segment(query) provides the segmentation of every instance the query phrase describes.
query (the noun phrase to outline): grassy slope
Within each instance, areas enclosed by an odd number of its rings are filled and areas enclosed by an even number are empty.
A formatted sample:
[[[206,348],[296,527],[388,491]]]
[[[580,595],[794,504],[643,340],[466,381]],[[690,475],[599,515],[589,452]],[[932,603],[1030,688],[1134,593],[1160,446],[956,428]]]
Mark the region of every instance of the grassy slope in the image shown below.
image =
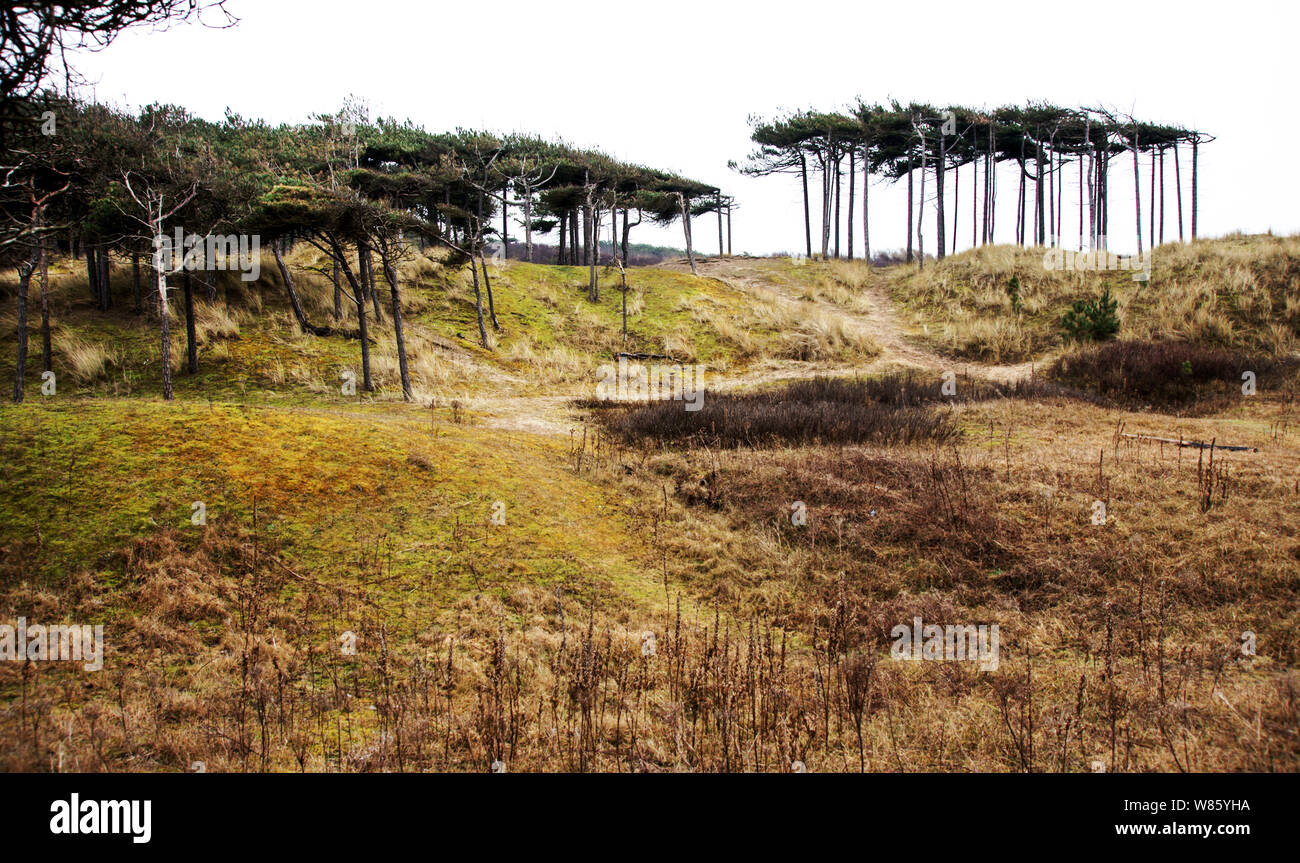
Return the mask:
[[[159,527],[190,531],[191,502],[204,501],[210,526],[231,522],[251,530],[254,503],[261,530],[307,570],[323,570],[358,557],[358,543],[391,534],[404,546],[391,565],[414,572],[435,570],[446,593],[432,598],[435,602],[472,590],[499,589],[508,577],[551,586],[572,581],[616,590],[630,586],[630,563],[594,567],[580,558],[583,549],[617,548],[623,527],[612,499],[563,472],[563,448],[555,441],[527,436],[500,436],[472,427],[430,422],[416,410],[388,411],[158,404],[151,401],[101,400],[4,408],[2,449],[7,472],[0,521],[6,526],[5,543],[22,543],[40,537],[42,567],[22,573],[40,583],[55,579],[80,562],[102,560],[140,534]],[[472,566],[458,559],[450,566],[444,554],[456,530],[465,530],[479,557]],[[511,501],[506,530],[486,530],[494,501]],[[547,502],[571,498],[575,508],[549,507]]]
[[[1122,321],[1121,338],[1170,338],[1202,344],[1238,348],[1280,358],[1292,354],[1300,343],[1300,237],[1234,236],[1227,238],[1161,246],[1154,251],[1150,281],[1136,282],[1131,271],[1048,271],[1043,264],[1045,250],[997,246],[965,251],[919,269],[911,264],[873,272],[860,263],[814,262],[787,268],[789,276],[830,301],[850,307],[857,287],[872,281],[886,290],[910,321],[912,334],[935,350],[959,358],[993,362],[1020,362],[1037,358],[1060,347],[1059,318],[1075,299],[1097,297],[1108,287],[1118,302]],[[1017,318],[1005,288],[1013,275],[1019,278],[1023,314]]]

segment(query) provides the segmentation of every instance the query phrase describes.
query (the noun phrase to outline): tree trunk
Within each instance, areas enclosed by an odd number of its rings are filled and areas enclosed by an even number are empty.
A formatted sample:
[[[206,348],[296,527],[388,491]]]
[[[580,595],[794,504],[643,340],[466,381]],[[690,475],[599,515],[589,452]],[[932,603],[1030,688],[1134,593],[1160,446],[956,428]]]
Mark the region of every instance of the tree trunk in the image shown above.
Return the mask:
[[[630,245],[629,241],[630,233],[630,228],[638,226],[643,222],[642,210],[638,209],[638,219],[634,222],[629,223],[627,210],[625,208],[623,218],[622,251],[623,255],[622,259],[625,266],[628,264],[630,252]],[[728,209],[728,233],[730,230],[730,212]],[[730,234],[727,241],[730,246]]]
[[[864,259],[870,266],[871,258],[869,231],[869,197],[870,163],[864,147],[863,161],[862,209],[863,229],[863,250]]]
[[[140,276],[139,253],[132,253],[132,277],[133,299],[133,313],[140,314],[142,310],[141,280]]]
[[[579,265],[578,250],[578,211],[576,207],[570,213],[570,263],[575,266]]]
[[[484,320],[482,301],[478,276],[478,270],[471,255],[471,269],[475,298],[475,305],[477,322],[480,333],[481,346],[485,349],[489,348]]]
[[[812,255],[811,234],[810,209],[810,201],[809,197],[806,156],[800,152],[800,159],[803,197],[803,205],[805,221],[806,254],[810,259]]]
[[[1104,251],[1109,249],[1108,230],[1109,209],[1108,190],[1108,170],[1109,154],[1102,154],[1098,169],[1099,233],[1098,239],[1101,247]]]
[[[397,273],[386,251],[381,248],[381,258],[385,276],[389,284],[392,298],[392,311],[401,382],[404,401],[414,401],[413,387],[410,379],[404,334],[399,283]]]
[[[1184,242],[1184,228],[1183,203],[1179,162],[1179,150],[1176,142],[1174,145],[1174,158],[1177,208],[1178,218],[1179,242]]]
[[[1055,212],[1054,232],[1055,236],[1055,243],[1058,247],[1062,244],[1061,232],[1063,224],[1063,197],[1064,191],[1063,154],[1057,153]]]
[[[158,297],[156,289],[149,289],[143,294],[150,304],[144,308],[146,316],[150,321],[158,316]],[[157,279],[157,268],[155,264],[155,256],[151,255],[145,258],[145,275],[141,280],[156,287]]]
[[[184,305],[186,320],[187,352],[187,373],[192,375],[197,373],[197,351],[196,328],[191,274],[189,270],[185,270],[183,276]]]
[[[854,225],[856,170],[856,151],[853,147],[849,149],[849,197],[847,211],[847,256],[849,260],[854,260]]]
[[[628,260],[628,240],[630,227],[628,210],[625,206],[623,210],[622,225],[622,232],[620,249],[622,262],[626,265]]]
[[[981,228],[980,245],[987,245],[989,236],[989,219],[990,185],[991,172],[990,168],[991,151],[984,155],[985,171],[983,182],[983,194]],[[990,123],[990,148],[991,144],[992,125]]]
[[[1084,183],[1085,164],[1083,154],[1079,152],[1078,175],[1078,204],[1079,208],[1078,235],[1078,245],[1080,250],[1083,250],[1084,225],[1083,221],[1085,212],[1083,187]]]
[[[598,249],[599,241],[599,227],[598,208],[590,206],[586,210],[586,222],[587,230],[584,234],[584,241],[586,249],[589,272],[589,301],[594,302],[599,302],[599,290],[597,270],[599,257]]]
[[[371,372],[367,315],[366,304],[368,300],[369,281],[365,272],[366,263],[369,259],[369,247],[365,240],[357,240],[359,273],[353,278],[349,267],[343,262],[344,272],[353,289],[358,318],[359,334],[361,344],[363,371],[363,391],[374,392],[374,387]]]
[[[100,247],[97,253],[102,301],[102,310],[107,311],[112,307],[111,289],[111,280],[108,254],[106,248]]]
[[[1017,244],[1023,247],[1025,243],[1026,231],[1025,227],[1026,203],[1026,179],[1024,139],[1022,135],[1019,165],[1020,170],[1019,175],[1016,232]]]
[[[526,260],[529,264],[533,262],[532,219],[532,195],[533,193],[531,183],[525,185],[525,192],[523,201],[525,214],[525,230]]]
[[[1049,216],[1048,238],[1050,247],[1055,248],[1057,231],[1056,196],[1057,184],[1054,155],[1049,149],[1047,161],[1049,184],[1048,190]]]
[[[591,213],[589,205],[582,208],[582,250],[583,250],[581,263],[584,267],[590,265],[592,258],[592,247]]]
[[[626,346],[628,332],[627,327],[627,298],[628,286],[626,278],[626,273],[625,262],[621,260],[618,263],[620,274],[622,299],[622,337],[624,349]]]
[[[1160,209],[1159,230],[1158,236],[1160,245],[1164,245],[1165,213],[1165,190],[1164,167],[1164,147],[1159,148],[1159,205]]]
[[[370,298],[374,314],[374,319],[377,324],[382,322],[382,315],[376,287],[376,281],[372,250],[370,244],[364,244],[364,264],[362,268],[367,284],[366,290]]]
[[[563,213],[558,216],[559,240],[559,247],[556,254],[555,263],[561,265],[567,265],[569,222],[567,213]]]
[[[13,399],[14,403],[21,403],[24,399],[26,364],[28,349],[27,317],[28,291],[31,277],[40,255],[39,251],[34,248],[31,257],[19,266],[19,278],[17,294],[18,307],[17,312],[17,359],[14,378]],[[36,241],[41,242],[39,233]]]
[[[907,182],[907,229],[906,260],[909,264],[914,260],[913,245],[913,236],[912,221],[914,210],[913,183],[913,155],[909,145],[909,156]]]
[[[944,249],[948,244],[948,236],[944,232],[944,221],[946,217],[944,210],[944,180],[945,166],[944,162],[948,161],[948,136],[940,132],[939,141],[939,161],[935,161],[935,252],[939,260],[944,260]],[[922,195],[922,208],[926,199]]]
[[[923,270],[924,264],[924,251],[923,230],[927,151],[927,145],[923,136],[921,142],[921,157],[920,174],[919,205],[916,217],[916,230],[918,265],[918,270]]]
[[[310,324],[304,311],[290,271],[285,263],[278,245],[272,242],[271,246],[276,263],[285,285],[290,300],[293,313],[302,331],[311,333],[317,336],[328,336],[333,331],[327,327],[317,327]],[[335,275],[337,278],[337,266],[335,266]]]
[[[995,243],[996,216],[996,201],[997,193],[996,180],[997,160],[995,155],[996,149],[996,134],[993,124],[990,124],[990,155],[988,175],[988,237],[987,241],[990,245]]]
[[[972,128],[972,209],[972,250],[978,246],[979,220],[978,216],[979,188],[979,177],[978,170],[980,158],[978,151],[978,133],[976,129]]]
[[[42,237],[40,248],[38,264],[40,275],[41,305],[41,329],[43,361],[43,371],[52,371],[52,343],[50,321],[49,286],[49,255]]]
[[[834,183],[833,187],[834,201],[834,256],[836,260],[840,258],[842,184],[841,156],[834,159]]]
[[[1192,145],[1192,167],[1191,190],[1191,240],[1196,241],[1198,234],[1198,150],[1199,140],[1193,138]]]
[[[342,294],[340,280],[340,274],[338,258],[331,254],[333,293],[333,316],[336,321],[340,321],[343,315],[342,308]]]
[[[715,199],[715,203],[717,211],[718,225],[719,257],[723,257],[725,253],[724,242],[723,225],[722,199],[720,189],[716,194]],[[610,218],[613,219],[613,214]]]
[[[1036,174],[1034,179],[1035,185],[1035,226],[1034,239],[1035,245],[1040,247],[1046,244],[1046,209],[1044,179],[1044,167],[1043,150],[1040,143],[1037,139],[1035,145],[1035,152]]]
[[[681,211],[687,252],[692,274],[696,276],[697,270],[693,248],[691,226],[690,209],[689,203],[681,192],[677,195]]]
[[[953,219],[951,252],[955,255],[957,250],[958,232],[958,223],[960,211],[960,202],[959,198],[960,182],[960,164],[959,160],[954,169],[954,179],[952,209],[954,214]],[[957,159],[960,160],[960,154]]]
[[[102,296],[99,284],[99,272],[93,248],[89,242],[83,240],[83,250],[86,261],[86,267],[89,290],[97,306],[102,307]]]
[[[1142,221],[1141,217],[1139,163],[1139,136],[1135,129],[1133,144],[1133,172],[1135,187],[1135,210],[1137,250],[1139,257],[1143,251]]]
[[[359,333],[361,344],[363,372],[363,389],[370,392],[374,389],[371,376],[368,331],[366,312],[365,280],[361,278],[360,273],[354,274],[344,255],[342,244],[329,234],[323,236],[339,268],[352,290],[354,302],[357,308]],[[360,250],[366,244],[360,239],[357,243],[359,266],[361,258]]]
[[[494,299],[487,267],[481,248],[479,254],[479,262],[482,268],[484,284],[486,290],[488,301],[489,316],[494,330],[500,331],[499,323],[495,314],[494,305]]]
[[[1090,148],[1088,152],[1088,207],[1089,229],[1089,249],[1097,249],[1098,200],[1097,193],[1097,182],[1098,167],[1094,149]]]
[[[1089,233],[1090,237],[1089,248],[1094,249],[1100,249],[1101,219],[1101,198],[1100,193],[1101,175],[1100,151],[1095,145],[1089,154]]]
[[[1156,247],[1155,236],[1156,232],[1155,215],[1156,205],[1155,207],[1156,159],[1156,154],[1154,149],[1151,154],[1150,165],[1150,191],[1148,200],[1149,210],[1149,247],[1152,251]]]
[[[166,270],[159,266],[155,266],[158,292],[160,329],[160,356],[163,381],[163,398],[170,402],[173,398],[171,359],[170,313],[167,295],[168,288],[166,283],[167,275]],[[161,224],[154,232],[156,237],[161,235]]]
[[[1101,226],[1102,230],[1101,239],[1103,249],[1109,250],[1108,228],[1109,221],[1109,154],[1102,160],[1101,173],[1101,192],[1100,197],[1102,209],[1101,216]]]
[[[833,188],[831,180],[831,162],[829,150],[819,157],[822,170],[822,192],[821,255],[824,261],[830,254],[831,221],[833,206]]]

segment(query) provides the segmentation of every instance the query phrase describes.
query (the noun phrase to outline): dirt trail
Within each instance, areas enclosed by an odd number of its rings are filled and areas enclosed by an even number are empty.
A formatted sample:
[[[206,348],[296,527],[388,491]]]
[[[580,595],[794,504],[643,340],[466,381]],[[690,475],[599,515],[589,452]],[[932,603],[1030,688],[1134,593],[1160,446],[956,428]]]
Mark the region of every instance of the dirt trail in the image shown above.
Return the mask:
[[[577,396],[573,395],[520,396],[502,396],[472,397],[463,401],[467,410],[486,415],[480,420],[483,425],[494,429],[560,436],[568,436],[572,430],[580,426],[581,422],[571,403]]]
[[[871,371],[888,364],[900,364],[926,369],[943,368],[952,365],[940,356],[906,341],[902,324],[889,299],[878,285],[872,284],[862,296],[868,311],[864,313],[850,310],[821,298],[805,297],[764,272],[764,259],[723,258],[696,259],[699,275],[717,279],[740,291],[796,304],[812,304],[832,317],[841,319],[847,329],[863,334],[880,346],[882,354],[870,363],[852,367],[856,371]],[[664,265],[668,268],[689,271],[689,265],[685,261]]]
[[[820,311],[842,322],[846,329],[865,335],[879,346],[882,353],[872,361],[853,365],[812,363],[790,360],[767,360],[740,373],[711,374],[706,382],[710,389],[723,390],[824,375],[872,374],[898,364],[928,371],[954,370],[1001,383],[1010,383],[1030,376],[1041,361],[1009,365],[986,365],[959,361],[943,357],[909,337],[895,306],[878,279],[872,279],[860,295],[861,310],[849,309],[820,297],[810,297],[775,276],[762,258],[696,258],[699,275],[716,279],[741,292],[782,303],[815,304]],[[511,391],[521,379],[497,374],[492,376],[498,391],[490,395],[470,396],[462,401],[467,410],[481,414],[480,422],[490,428],[549,435],[566,435],[581,422],[570,402],[580,394],[528,395]],[[690,271],[685,259],[660,265],[667,270]]]
[[[740,291],[794,303],[812,303],[828,314],[843,321],[846,326],[871,338],[881,349],[881,355],[869,363],[839,368],[810,368],[808,363],[792,363],[791,374],[778,374],[773,378],[758,372],[753,378],[755,383],[773,379],[840,373],[872,373],[891,365],[904,365],[926,370],[960,370],[1000,383],[1010,383],[1029,377],[1041,360],[1011,365],[988,365],[945,358],[908,337],[905,326],[892,301],[878,279],[871,279],[859,296],[865,311],[856,311],[821,298],[806,296],[765,272],[767,260],[759,258],[697,258],[697,270],[700,275],[716,279]],[[689,272],[689,263],[684,259],[661,265],[669,269]],[[743,384],[750,375],[739,375],[734,378],[735,383]]]

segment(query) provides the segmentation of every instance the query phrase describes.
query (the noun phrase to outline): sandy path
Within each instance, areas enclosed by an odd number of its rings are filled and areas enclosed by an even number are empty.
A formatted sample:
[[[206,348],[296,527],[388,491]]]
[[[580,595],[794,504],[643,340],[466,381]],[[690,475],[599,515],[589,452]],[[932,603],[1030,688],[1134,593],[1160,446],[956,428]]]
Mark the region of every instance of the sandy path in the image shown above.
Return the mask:
[[[766,258],[697,258],[697,270],[700,275],[717,279],[739,291],[796,303],[815,303],[818,308],[843,321],[846,326],[871,338],[881,349],[881,355],[867,364],[829,368],[815,368],[807,363],[788,364],[803,370],[803,374],[779,372],[770,378],[761,374],[751,382],[824,374],[847,373],[873,373],[891,365],[910,366],[926,370],[959,370],[1000,383],[1010,383],[1030,376],[1042,360],[1010,365],[987,365],[956,360],[941,356],[908,336],[906,327],[879,279],[872,279],[858,297],[867,310],[860,312],[823,299],[803,296],[765,272]],[[689,263],[684,259],[661,265],[669,269],[689,272]],[[741,384],[749,375],[741,374],[734,379]]]
[[[899,365],[937,373],[949,369],[1005,384],[1030,376],[1043,361],[993,366],[944,358],[907,335],[907,328],[879,279],[872,279],[859,296],[862,310],[849,309],[820,297],[809,297],[768,272],[765,259],[743,258],[697,258],[698,274],[721,281],[737,291],[781,303],[802,304],[813,303],[824,313],[841,321],[845,328],[865,336],[881,347],[881,354],[871,361],[854,365],[804,362],[792,360],[766,360],[741,372],[709,375],[707,385],[710,389],[725,390],[824,375],[872,374]],[[582,396],[582,388],[571,388],[568,394],[526,395],[518,392],[523,380],[485,369],[485,376],[492,380],[495,392],[461,399],[466,409],[479,415],[477,422],[489,428],[566,437],[581,424],[580,412],[572,406],[572,399]],[[667,269],[690,271],[685,259],[660,265]]]

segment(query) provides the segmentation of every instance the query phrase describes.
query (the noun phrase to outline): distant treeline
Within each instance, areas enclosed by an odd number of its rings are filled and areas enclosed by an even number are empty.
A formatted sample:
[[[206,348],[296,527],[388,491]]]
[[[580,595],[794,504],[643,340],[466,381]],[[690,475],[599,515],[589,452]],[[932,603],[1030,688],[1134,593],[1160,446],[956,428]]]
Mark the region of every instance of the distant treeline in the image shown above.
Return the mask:
[[[601,241],[599,245],[599,255],[603,260],[612,261],[617,257],[627,266],[653,266],[668,260],[684,258],[687,254],[685,250],[668,246],[634,243],[618,249],[610,241]],[[530,258],[526,245],[511,239],[507,256],[511,260],[528,261],[541,264],[562,264],[560,247],[556,245],[534,242]]]
[[[1165,240],[1166,153],[1171,156],[1179,241],[1184,237],[1183,186],[1180,147],[1190,146],[1190,234],[1197,237],[1198,145],[1213,140],[1211,135],[1179,126],[1155,124],[1102,108],[1068,108],[1044,103],[984,109],[891,101],[887,106],[859,102],[846,112],[800,111],[771,120],[751,117],[752,139],[758,146],[744,164],[730,163],[732,168],[751,176],[797,174],[803,188],[805,252],[811,256],[814,248],[808,174],[819,174],[821,187],[820,253],[824,256],[841,254],[841,225],[847,225],[847,255],[854,258],[854,220],[857,173],[861,167],[863,257],[870,258],[869,193],[871,177],[907,181],[907,260],[914,260],[913,244],[924,261],[924,224],[927,174],[932,177],[937,258],[956,248],[960,219],[960,167],[971,165],[970,244],[994,243],[998,164],[1011,164],[1018,180],[1014,242],[1057,247],[1077,226],[1064,224],[1064,197],[1069,186],[1078,198],[1077,234],[1079,247],[1106,248],[1110,219],[1110,165],[1117,157],[1131,153],[1135,188],[1135,224],[1139,254],[1146,239],[1151,247]],[[1150,189],[1144,223],[1139,159],[1149,156]],[[920,206],[914,204],[914,182],[919,168]],[[847,213],[842,217],[843,187],[848,179]],[[947,197],[946,182],[952,172],[951,199]],[[1064,167],[1073,162],[1076,168],[1067,176]]]
[[[310,123],[273,125],[228,113],[219,123],[196,118],[179,106],[151,105],[135,113],[45,92],[5,101],[3,151],[6,176],[0,191],[0,264],[18,267],[19,342],[14,399],[23,399],[29,286],[39,284],[42,339],[49,340],[48,265],[52,254],[72,254],[84,259],[91,296],[104,312],[114,301],[108,289],[110,257],[131,262],[134,310],[151,294],[159,311],[164,395],[171,398],[171,293],[183,290],[189,371],[198,369],[191,295],[198,280],[212,293],[210,271],[230,267],[209,255],[156,255],[161,238],[211,247],[210,237],[253,237],[272,250],[301,329],[320,335],[335,335],[331,327],[307,320],[283,256],[294,243],[306,243],[328,256],[335,285],[334,319],[341,319],[344,299],[357,307],[363,388],[372,390],[367,312],[384,317],[377,280],[387,281],[404,393],[413,397],[406,364],[397,263],[431,246],[444,247],[447,266],[470,266],[480,342],[488,346],[487,327],[498,327],[486,256],[490,242],[523,234],[523,259],[536,259],[535,235],[557,237],[545,260],[589,267],[588,298],[598,300],[597,265],[631,259],[630,230],[647,220],[662,226],[680,220],[693,268],[692,218],[718,213],[719,247],[730,202],[718,187],[566,144],[524,135],[501,136],[478,131],[429,132],[409,122],[370,118],[364,105],[348,100],[338,113],[316,116]]]

